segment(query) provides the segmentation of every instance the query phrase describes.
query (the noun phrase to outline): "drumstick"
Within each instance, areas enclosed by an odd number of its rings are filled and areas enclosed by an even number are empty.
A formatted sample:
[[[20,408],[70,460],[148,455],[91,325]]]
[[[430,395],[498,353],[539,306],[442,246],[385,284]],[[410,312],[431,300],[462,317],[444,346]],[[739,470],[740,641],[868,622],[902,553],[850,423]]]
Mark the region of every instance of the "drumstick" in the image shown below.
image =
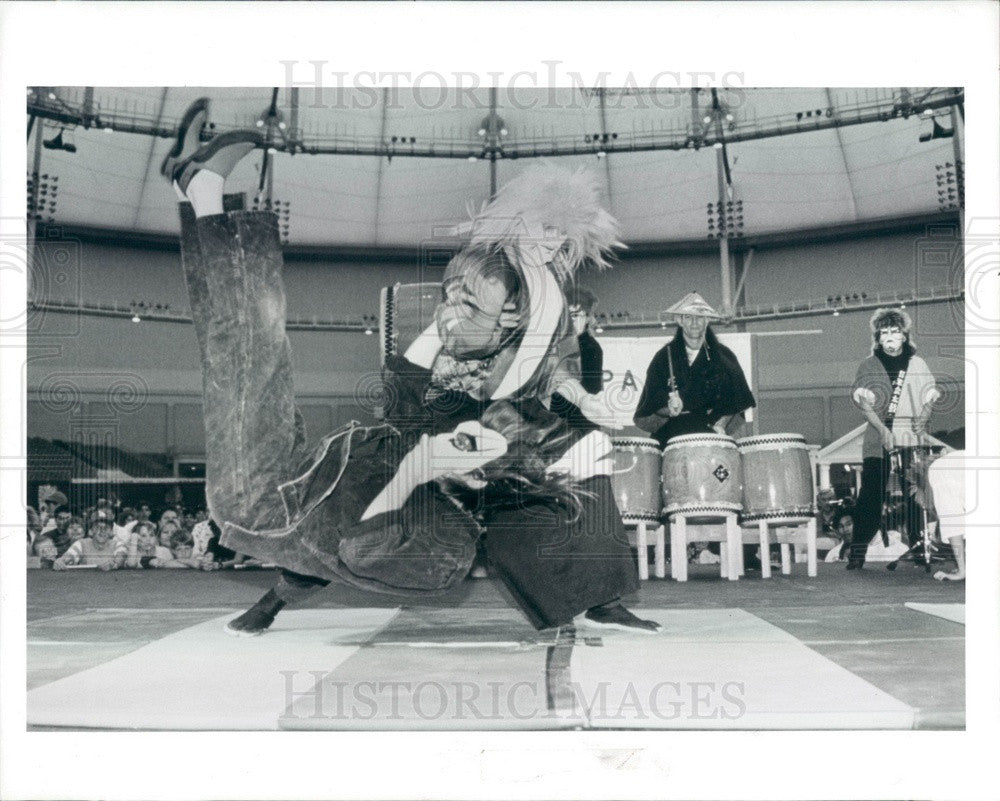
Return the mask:
[[[669,372],[668,385],[669,391],[674,392],[677,388],[673,365],[671,348],[669,343],[667,348],[668,362],[668,368]]]

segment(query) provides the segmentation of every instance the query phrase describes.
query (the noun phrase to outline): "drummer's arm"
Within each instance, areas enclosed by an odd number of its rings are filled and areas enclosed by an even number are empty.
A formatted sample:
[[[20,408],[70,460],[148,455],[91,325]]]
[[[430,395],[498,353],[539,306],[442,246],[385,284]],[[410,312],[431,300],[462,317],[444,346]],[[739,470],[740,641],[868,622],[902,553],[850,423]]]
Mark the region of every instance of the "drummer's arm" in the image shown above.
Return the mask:
[[[656,411],[649,415],[641,417],[636,417],[633,422],[639,428],[649,433],[654,433],[664,425],[671,417],[667,405],[661,409]]]
[[[719,434],[725,435],[730,422],[735,415],[725,415],[716,420],[712,425],[713,429]]]

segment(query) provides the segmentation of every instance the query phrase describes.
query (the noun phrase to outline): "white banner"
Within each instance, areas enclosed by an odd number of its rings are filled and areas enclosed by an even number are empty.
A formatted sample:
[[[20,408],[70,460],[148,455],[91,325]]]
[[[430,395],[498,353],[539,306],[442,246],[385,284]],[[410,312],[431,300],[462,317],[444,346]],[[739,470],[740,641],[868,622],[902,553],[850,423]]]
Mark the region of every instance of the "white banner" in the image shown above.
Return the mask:
[[[632,418],[645,384],[647,369],[657,351],[672,339],[673,334],[664,335],[633,337],[597,337],[603,351],[604,379],[603,398],[608,409],[613,411],[617,421],[627,426],[633,426]],[[720,342],[733,351],[743,369],[752,391],[756,394],[756,388],[753,384],[752,357],[752,335],[748,333],[726,333],[717,335]],[[753,408],[746,412],[748,421],[752,419]]]

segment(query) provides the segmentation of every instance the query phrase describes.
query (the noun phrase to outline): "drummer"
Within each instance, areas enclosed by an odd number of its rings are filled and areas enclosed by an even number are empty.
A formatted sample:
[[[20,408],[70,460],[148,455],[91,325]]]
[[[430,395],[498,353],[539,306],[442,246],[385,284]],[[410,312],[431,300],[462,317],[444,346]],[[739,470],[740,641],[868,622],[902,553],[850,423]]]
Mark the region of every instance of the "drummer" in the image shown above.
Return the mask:
[[[679,327],[673,339],[655,354],[647,370],[645,384],[634,417],[635,425],[651,434],[663,448],[672,437],[694,433],[713,433],[726,434],[730,422],[734,417],[755,406],[755,400],[735,354],[719,342],[708,321],[723,319],[697,292],[691,292],[667,310],[677,320]]]

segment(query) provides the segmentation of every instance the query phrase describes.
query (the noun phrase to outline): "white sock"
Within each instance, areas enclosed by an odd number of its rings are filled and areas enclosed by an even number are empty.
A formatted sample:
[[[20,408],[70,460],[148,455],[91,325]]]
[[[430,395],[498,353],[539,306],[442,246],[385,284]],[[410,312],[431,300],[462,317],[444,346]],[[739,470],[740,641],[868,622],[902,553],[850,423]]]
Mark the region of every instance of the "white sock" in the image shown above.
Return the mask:
[[[202,169],[189,182],[186,192],[186,197],[192,204],[196,217],[202,217],[223,214],[223,190],[225,179],[221,176],[208,170]]]
[[[177,181],[173,181],[172,186],[180,202],[187,202],[187,197],[181,189]]]

